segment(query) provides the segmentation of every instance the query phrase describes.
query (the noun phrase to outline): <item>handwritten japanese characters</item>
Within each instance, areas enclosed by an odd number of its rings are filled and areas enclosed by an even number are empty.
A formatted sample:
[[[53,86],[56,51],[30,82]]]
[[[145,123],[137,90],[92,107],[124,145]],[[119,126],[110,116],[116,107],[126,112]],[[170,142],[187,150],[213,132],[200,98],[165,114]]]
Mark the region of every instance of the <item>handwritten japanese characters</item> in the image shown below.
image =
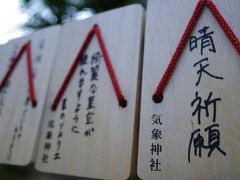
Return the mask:
[[[226,157],[226,152],[223,151],[220,146],[221,145],[220,136],[219,125],[216,121],[217,111],[217,104],[221,102],[222,99],[218,97],[215,98],[210,88],[209,96],[205,99],[203,99],[198,91],[195,92],[195,96],[191,103],[191,107],[193,108],[192,117],[191,121],[194,121],[194,117],[200,126],[203,120],[210,121],[209,126],[202,129],[198,128],[191,133],[188,151],[188,161],[190,164],[191,152],[192,150],[195,156],[197,156],[201,158],[202,154],[202,149],[208,149],[208,157],[211,157],[211,154],[216,150],[217,150]],[[194,49],[198,49],[198,44],[200,44],[200,51],[201,57],[204,56],[203,50],[206,49],[213,53],[216,53],[216,49],[214,43],[213,37],[214,31],[208,32],[209,26],[205,26],[198,31],[201,35],[200,37],[192,36],[190,38],[190,52]],[[203,78],[202,76],[203,72],[205,75],[215,79],[223,80],[224,78],[213,74],[209,72],[206,68],[211,64],[204,61],[208,61],[208,57],[206,57],[194,63],[193,67],[199,66],[199,70],[197,71],[198,79],[195,85],[197,87],[200,83]],[[206,140],[201,134],[202,132],[207,133],[208,139]],[[205,66],[201,63],[206,62]],[[209,119],[210,116],[213,119]],[[202,115],[205,114],[205,117]]]
[[[102,56],[99,51],[97,51],[91,55],[85,54],[82,58],[79,63],[79,70],[77,73],[78,78],[77,81],[77,90],[75,98],[76,102],[75,108],[71,109],[73,116],[71,124],[71,128],[69,129],[68,134],[70,132],[72,137],[76,135],[80,137],[89,137],[93,135],[95,129],[93,120],[94,116],[94,111],[95,107],[94,100],[95,96],[97,93],[97,89],[98,73]],[[63,136],[65,136],[64,128],[67,123],[66,120],[72,118],[67,115],[66,110],[72,108],[66,95],[62,100],[60,104],[60,110],[58,115],[56,119],[49,119],[47,129],[45,136],[45,141],[43,146],[42,163],[46,164],[50,161],[55,161],[60,160],[62,156],[61,153],[61,149],[63,141]],[[86,88],[86,80],[90,80],[91,83],[89,87]],[[82,116],[86,114],[86,118],[84,121],[78,116]],[[88,103],[86,105],[82,104],[83,100]],[[90,94],[87,97],[82,95],[83,94]],[[54,141],[53,137],[56,137],[56,141]],[[86,89],[89,92],[85,92]],[[55,146],[51,144],[55,143]],[[51,147],[56,147],[54,149]],[[50,155],[53,154],[53,156]]]
[[[99,53],[101,52],[97,52],[93,54],[91,60],[91,84],[89,88],[90,96],[89,94],[88,101],[87,110],[86,119],[86,123],[85,121],[86,128],[85,133],[84,131],[85,136],[92,136],[90,135],[94,132],[93,121],[93,117],[92,117],[94,114],[95,104],[94,106],[95,95],[97,92],[97,84],[96,84],[98,80],[98,74],[100,66],[100,62],[102,55]]]

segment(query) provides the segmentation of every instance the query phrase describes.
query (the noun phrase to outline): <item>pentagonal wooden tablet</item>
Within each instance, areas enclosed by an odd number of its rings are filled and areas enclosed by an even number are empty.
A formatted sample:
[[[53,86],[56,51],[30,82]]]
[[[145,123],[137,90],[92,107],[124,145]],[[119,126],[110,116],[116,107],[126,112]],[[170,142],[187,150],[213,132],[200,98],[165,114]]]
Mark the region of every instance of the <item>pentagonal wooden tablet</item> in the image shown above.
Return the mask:
[[[240,105],[239,95],[240,83],[240,57],[211,12],[208,7],[205,6],[198,21],[191,34],[180,58],[163,94],[164,97],[162,102],[158,104],[152,101],[152,97],[163,74],[177,46],[198,2],[194,0],[186,0],[182,1],[172,0],[160,0],[162,1],[149,0],[147,10],[142,90],[140,121],[140,135],[138,161],[138,176],[143,179],[235,179],[239,179],[240,175],[239,157],[240,147],[239,141],[240,135],[239,127],[240,125],[239,117],[240,113],[239,109]],[[240,1],[235,0],[225,1],[215,1],[213,2],[239,39],[240,35],[239,10],[240,5]]]
[[[38,170],[54,173],[103,179],[127,179],[133,171],[131,167],[135,153],[136,147],[133,143],[137,140],[134,135],[135,131],[139,100],[138,96],[139,92],[138,86],[141,61],[141,50],[143,23],[143,9],[138,5],[133,5],[97,15],[82,21],[65,24],[62,28],[62,32],[52,76],[43,117],[43,124],[40,142],[36,164]],[[90,43],[61,99],[56,111],[52,111],[51,107],[60,87],[62,84],[89,31],[93,28],[94,24],[98,25],[116,77],[122,93],[128,102],[125,108],[120,107],[108,72],[104,58],[95,34]]]

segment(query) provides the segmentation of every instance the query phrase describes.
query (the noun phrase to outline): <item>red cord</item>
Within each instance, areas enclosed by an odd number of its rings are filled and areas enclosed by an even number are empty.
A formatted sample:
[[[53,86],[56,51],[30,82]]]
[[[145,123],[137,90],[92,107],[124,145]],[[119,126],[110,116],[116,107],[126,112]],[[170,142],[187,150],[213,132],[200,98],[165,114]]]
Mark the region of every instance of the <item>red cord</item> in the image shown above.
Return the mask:
[[[0,92],[3,89],[12,73],[14,70],[16,66],[20,60],[22,55],[23,55],[24,51],[26,51],[27,57],[27,63],[28,79],[29,89],[30,99],[32,103],[32,107],[36,107],[37,103],[35,96],[34,84],[33,81],[32,71],[32,67],[31,60],[32,62],[31,55],[31,45],[30,41],[25,44],[24,44],[10,66],[2,81],[0,85]]]
[[[70,81],[77,67],[79,62],[92,38],[94,34],[94,29],[91,29],[86,38],[83,44],[74,61],[65,79],[56,96],[52,106],[52,110],[56,110],[58,105],[60,101],[62,96],[63,96],[64,92]]]
[[[56,110],[59,103],[73,75],[77,68],[82,56],[84,55],[84,53],[92,39],[95,33],[96,33],[97,39],[98,41],[103,54],[103,55],[110,77],[111,80],[120,106],[125,107],[126,107],[127,103],[127,102],[123,96],[121,91],[117,80],[111,64],[110,60],[103,41],[100,30],[98,26],[99,25],[94,25],[93,27],[88,34],[82,46],[73,63],[66,77],[57,94],[55,98],[52,106],[52,110]]]
[[[98,41],[103,54],[108,71],[110,77],[115,91],[117,97],[119,102],[119,105],[126,108],[127,102],[123,96],[119,85],[114,72],[111,64],[110,59],[106,50],[103,39],[101,34],[100,29],[97,25],[94,26],[97,39]]]
[[[233,32],[229,25],[228,24],[218,10],[214,4],[211,0],[206,0],[206,4],[208,8],[209,8],[219,24],[222,28],[229,39],[237,51],[240,56],[240,42]]]
[[[31,55],[31,42],[29,41],[26,45],[27,61],[28,76],[29,88],[30,97],[32,104],[33,107],[36,107],[37,103],[35,95],[35,92],[33,80],[32,64]]]
[[[239,54],[240,54],[240,43],[239,41],[227,23],[219,12],[214,4],[211,0],[199,0],[199,1],[190,20],[182,37],[166,70],[165,71],[163,76],[156,89],[156,91],[154,95],[153,96],[153,101],[156,103],[160,103],[163,99],[163,93],[175,68],[177,63],[190,36],[198,20],[205,5],[208,7],[216,19],[219,24],[222,28],[227,36],[230,40],[233,45],[236,49]]]

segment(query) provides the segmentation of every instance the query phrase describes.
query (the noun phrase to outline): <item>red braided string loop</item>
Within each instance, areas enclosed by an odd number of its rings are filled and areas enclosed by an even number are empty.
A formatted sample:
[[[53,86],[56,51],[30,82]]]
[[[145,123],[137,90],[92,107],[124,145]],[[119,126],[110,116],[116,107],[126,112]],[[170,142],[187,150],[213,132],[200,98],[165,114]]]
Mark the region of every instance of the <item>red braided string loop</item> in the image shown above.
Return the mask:
[[[119,85],[117,80],[113,69],[106,49],[105,46],[100,30],[100,29],[96,24],[95,28],[95,31],[97,38],[98,41],[103,54],[104,60],[105,58],[105,63],[107,67],[110,78],[112,82],[115,93],[119,102],[119,105],[126,108],[127,102],[124,97],[122,93]]]
[[[75,72],[78,65],[86,50],[94,35],[95,33],[100,46],[101,51],[102,51],[105,62],[110,78],[112,82],[113,87],[118,100],[121,107],[126,107],[127,103],[122,93],[117,80],[108,55],[100,30],[99,26],[95,24],[88,34],[86,38],[71,67],[63,83],[58,92],[52,105],[52,110],[56,110],[59,103],[69,83],[73,76],[74,72]]]
[[[27,61],[27,70],[28,78],[29,90],[29,94],[32,105],[32,107],[36,107],[37,103],[35,95],[35,91],[34,86],[32,72],[32,66],[31,61],[32,63],[31,54],[31,43],[29,40],[28,42],[24,44],[17,55],[14,59],[12,64],[10,66],[2,81],[0,85],[0,92],[3,89],[12,73],[14,70],[16,66],[20,60],[24,52],[26,51]]]
[[[163,99],[163,93],[176,66],[178,61],[179,60],[185,46],[198,20],[205,5],[208,7],[216,19],[219,24],[222,28],[229,39],[239,54],[240,54],[240,43],[239,41],[227,23],[219,12],[214,4],[211,0],[199,0],[199,1],[188,24],[178,45],[166,70],[165,71],[163,76],[156,89],[156,91],[154,95],[153,96],[153,101],[157,103],[160,103]]]
[[[240,55],[240,42],[228,24],[218,10],[215,5],[211,0],[206,0],[206,5],[210,10],[216,19],[218,23],[224,31],[227,37],[228,37],[232,44],[235,48],[239,55]]]

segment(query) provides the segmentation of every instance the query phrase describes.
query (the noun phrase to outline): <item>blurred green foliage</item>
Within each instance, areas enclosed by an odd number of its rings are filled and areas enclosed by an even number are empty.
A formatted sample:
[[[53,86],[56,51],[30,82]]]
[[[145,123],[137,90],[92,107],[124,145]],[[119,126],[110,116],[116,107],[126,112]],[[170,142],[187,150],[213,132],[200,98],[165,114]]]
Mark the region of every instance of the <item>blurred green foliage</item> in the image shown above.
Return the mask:
[[[21,0],[21,4],[23,12],[25,12],[29,15],[29,19],[25,26],[30,28],[37,29],[57,24],[61,24],[67,21],[74,19],[81,12],[89,13],[92,14],[101,12],[119,7],[135,3],[142,4],[145,8],[146,4],[146,0]]]

